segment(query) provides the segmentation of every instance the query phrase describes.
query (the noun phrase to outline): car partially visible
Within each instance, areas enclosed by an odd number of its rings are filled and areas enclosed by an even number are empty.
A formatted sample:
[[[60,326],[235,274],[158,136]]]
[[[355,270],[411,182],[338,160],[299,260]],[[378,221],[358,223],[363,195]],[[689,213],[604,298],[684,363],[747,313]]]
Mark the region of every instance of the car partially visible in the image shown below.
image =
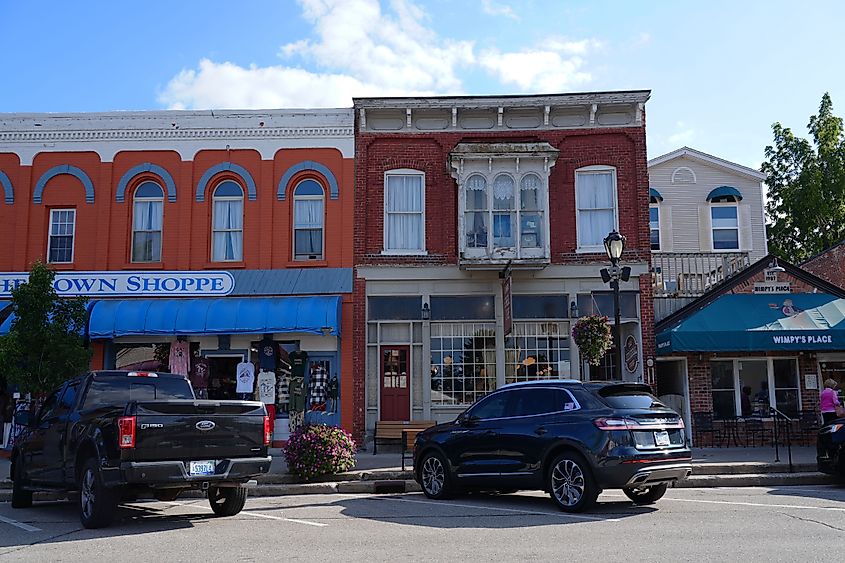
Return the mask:
[[[821,427],[818,432],[817,439],[817,463],[818,471],[845,479],[845,418],[840,418]]]
[[[427,498],[443,499],[463,490],[493,490],[511,492],[523,489],[546,491],[561,511],[580,512],[590,509],[603,489],[620,489],[637,504],[650,504],[661,498],[670,484],[686,478],[693,470],[682,418],[652,395],[648,385],[633,383],[584,383],[573,380],[544,380],[505,385],[472,405],[454,421],[428,429],[417,436],[414,454],[415,477]]]

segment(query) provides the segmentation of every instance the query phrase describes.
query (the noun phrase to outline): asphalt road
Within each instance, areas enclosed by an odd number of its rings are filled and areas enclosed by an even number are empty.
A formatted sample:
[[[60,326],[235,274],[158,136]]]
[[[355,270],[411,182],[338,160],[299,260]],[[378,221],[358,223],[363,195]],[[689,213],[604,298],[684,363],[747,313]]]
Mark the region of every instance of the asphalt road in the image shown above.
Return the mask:
[[[619,491],[605,491],[593,513],[575,516],[558,512],[544,494],[526,492],[503,496],[469,495],[442,502],[431,501],[419,494],[394,495],[308,495],[249,499],[244,512],[233,518],[214,518],[204,499],[180,499],[173,503],[140,502],[124,506],[115,525],[103,530],[85,530],[80,525],[74,508],[67,502],[39,503],[31,509],[13,510],[8,503],[0,503],[0,561],[183,561],[190,562],[233,561],[523,561],[527,560],[604,561],[833,561],[841,558],[845,544],[845,487],[821,487],[670,489],[665,498],[651,507],[636,507]]]

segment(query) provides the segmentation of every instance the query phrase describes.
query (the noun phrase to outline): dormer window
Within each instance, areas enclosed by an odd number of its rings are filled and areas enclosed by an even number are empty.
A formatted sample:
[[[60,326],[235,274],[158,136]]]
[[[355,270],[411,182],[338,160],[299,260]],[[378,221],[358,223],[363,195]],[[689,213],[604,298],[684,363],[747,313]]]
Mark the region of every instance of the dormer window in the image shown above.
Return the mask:
[[[710,238],[713,251],[734,250],[740,250],[742,246],[741,241],[739,203],[742,199],[742,195],[736,188],[729,186],[719,186],[711,191],[706,198],[709,202]]]
[[[511,261],[544,262],[549,261],[548,176],[559,151],[545,143],[517,143],[483,144],[462,143],[458,145],[451,155],[451,163],[459,190],[459,243],[463,264],[476,263],[480,265]]]

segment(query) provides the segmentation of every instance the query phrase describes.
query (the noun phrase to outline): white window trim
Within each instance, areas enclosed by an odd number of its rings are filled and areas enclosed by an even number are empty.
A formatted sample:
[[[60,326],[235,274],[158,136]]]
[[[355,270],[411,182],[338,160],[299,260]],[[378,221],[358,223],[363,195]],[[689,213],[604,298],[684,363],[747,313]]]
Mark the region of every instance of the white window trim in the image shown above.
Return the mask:
[[[151,197],[137,196],[133,197],[131,211],[133,215],[132,224],[132,232],[130,252],[130,263],[153,264],[160,263],[162,260],[163,231],[164,191],[158,183],[152,182],[162,190],[162,196]],[[140,231],[146,233],[160,232],[161,236],[159,242],[159,260],[137,260],[134,255],[134,236],[138,232],[135,222],[135,202],[162,202],[162,229],[159,231]]]
[[[579,168],[575,170],[575,200],[576,222],[576,236],[577,244],[576,253],[605,253],[604,244],[587,246],[582,244],[580,238],[580,205],[578,199],[577,179],[579,173],[601,173],[612,172],[614,211],[614,228],[618,233],[619,229],[619,206],[618,197],[617,174],[616,167],[605,165],[593,165]]]
[[[242,201],[242,225],[245,223],[243,222],[245,211],[243,205],[244,198],[243,193],[243,187],[236,183],[241,188],[242,192],[242,196],[220,196],[212,195],[211,251],[210,254],[211,258],[211,262],[220,263],[228,263],[226,262],[236,263],[243,262],[243,256],[244,250],[243,235],[241,241],[241,259],[230,260],[224,259],[215,260],[214,253],[214,233],[237,232],[244,233],[244,228],[238,229],[214,229],[214,202],[219,201]],[[216,192],[216,190],[223,182],[214,187]]]
[[[742,391],[741,387],[739,363],[743,361],[766,361],[767,371],[767,379],[769,394],[769,407],[777,407],[775,393],[776,389],[797,389],[798,400],[797,401],[798,411],[802,410],[802,394],[800,376],[800,362],[798,356],[753,356],[751,357],[720,357],[710,358],[711,362],[719,361],[732,362],[733,366],[733,375],[735,408],[736,416],[741,416],[741,395]],[[796,387],[780,388],[775,387],[774,370],[773,362],[776,360],[789,360],[793,361],[796,368],[795,375],[795,379]],[[762,417],[765,419],[770,419],[770,417]],[[757,391],[752,388],[752,392]],[[723,391],[726,389],[719,389]]]
[[[46,256],[47,258],[47,263],[54,264],[71,264],[74,262],[75,254],[75,247],[76,231],[75,227],[76,221],[76,208],[57,208],[50,210],[50,220],[48,226],[48,235]],[[66,212],[67,210],[73,213],[73,233],[71,239],[71,257],[69,261],[63,261],[59,262],[50,260],[50,254],[51,240],[54,235],[52,234],[53,218],[55,213],[60,212]]]
[[[392,169],[385,172],[383,176],[383,249],[380,255],[405,256],[424,256],[428,255],[426,244],[427,240],[426,225],[426,179],[425,172],[413,169]],[[388,213],[388,180],[389,176],[418,176],[422,178],[421,208],[422,222],[420,249],[389,249],[387,245],[388,243],[388,223],[387,219]]]
[[[292,233],[291,248],[293,261],[300,262],[307,262],[322,261],[326,260],[325,245],[326,247],[326,221],[325,188],[323,184],[312,178],[306,178],[318,183],[323,191],[322,196],[310,195],[296,195],[296,188],[307,179],[304,179],[297,183],[293,190],[293,198],[294,204],[292,207]],[[297,229],[296,224],[296,210],[295,201],[305,201],[307,200],[321,200],[323,203],[323,215],[320,229],[322,232],[320,257],[315,259],[309,258],[297,258],[296,247],[296,230],[312,230],[310,229]]]
[[[710,209],[709,213],[710,217],[710,234],[711,250],[714,252],[740,252],[741,247],[742,245],[740,227],[740,214],[739,203],[735,201],[731,202],[710,202]],[[714,227],[713,222],[712,209],[715,207],[734,207],[736,210],[737,228],[720,228]],[[737,248],[728,248],[716,249],[714,231],[717,230],[736,230],[737,234]]]
[[[657,234],[658,232],[658,249],[651,248],[651,252],[663,252],[663,242],[661,234],[660,215],[660,202],[656,203],[649,203],[649,213],[651,209],[656,209],[658,213],[657,221],[658,223]],[[652,230],[650,225],[651,221],[649,216],[649,234],[650,248],[651,246],[651,232]]]

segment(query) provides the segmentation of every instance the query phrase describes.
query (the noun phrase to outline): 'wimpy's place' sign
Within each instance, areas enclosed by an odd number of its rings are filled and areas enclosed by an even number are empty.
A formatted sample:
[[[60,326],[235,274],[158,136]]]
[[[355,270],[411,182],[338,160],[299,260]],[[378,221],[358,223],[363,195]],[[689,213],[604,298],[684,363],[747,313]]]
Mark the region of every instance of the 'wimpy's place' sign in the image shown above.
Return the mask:
[[[116,297],[121,296],[155,296],[168,297],[191,296],[215,296],[228,295],[234,288],[234,278],[229,272],[221,271],[181,272],[167,271],[147,272],[129,271],[123,272],[101,271],[99,272],[57,272],[53,285],[59,296]],[[29,274],[25,272],[0,274],[0,297],[11,297],[11,291],[21,284],[27,282]]]

